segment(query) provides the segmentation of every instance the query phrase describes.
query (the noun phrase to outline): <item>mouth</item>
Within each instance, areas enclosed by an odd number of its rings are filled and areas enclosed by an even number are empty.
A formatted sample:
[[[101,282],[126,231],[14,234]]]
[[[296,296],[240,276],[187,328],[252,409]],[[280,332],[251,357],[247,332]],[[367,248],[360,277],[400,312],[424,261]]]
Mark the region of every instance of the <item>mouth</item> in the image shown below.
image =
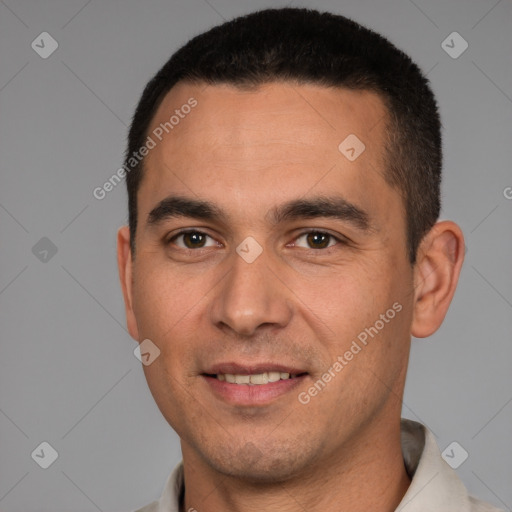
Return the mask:
[[[288,394],[302,382],[309,375],[306,371],[296,368],[273,364],[264,364],[248,366],[230,363],[214,366],[201,375],[207,383],[210,390],[217,398],[232,405],[245,406],[267,405],[278,398]]]
[[[305,372],[301,373],[291,374],[287,372],[272,371],[253,374],[235,374],[229,373],[205,374],[205,376],[216,379],[221,382],[226,382],[231,384],[244,385],[264,385],[284,380],[296,379],[306,374]]]

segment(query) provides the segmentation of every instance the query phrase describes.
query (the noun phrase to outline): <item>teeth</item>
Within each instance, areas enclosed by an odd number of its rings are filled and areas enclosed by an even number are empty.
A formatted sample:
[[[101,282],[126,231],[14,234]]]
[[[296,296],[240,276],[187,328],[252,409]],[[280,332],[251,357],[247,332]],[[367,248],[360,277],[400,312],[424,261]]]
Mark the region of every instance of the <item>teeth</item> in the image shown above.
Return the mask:
[[[237,375],[236,374],[235,379],[236,384],[249,384],[250,382],[251,377],[248,375]]]
[[[280,380],[285,380],[293,378],[289,373],[276,371],[271,371],[258,374],[249,375],[229,374],[217,374],[216,376],[219,381],[225,381],[229,383],[243,384],[262,385],[271,382],[276,382]]]
[[[276,382],[280,380],[280,372],[276,372],[272,371],[273,372],[268,372],[268,382]]]
[[[261,385],[263,384],[267,384],[269,381],[267,372],[266,372],[262,374],[250,375],[250,380],[251,384]]]

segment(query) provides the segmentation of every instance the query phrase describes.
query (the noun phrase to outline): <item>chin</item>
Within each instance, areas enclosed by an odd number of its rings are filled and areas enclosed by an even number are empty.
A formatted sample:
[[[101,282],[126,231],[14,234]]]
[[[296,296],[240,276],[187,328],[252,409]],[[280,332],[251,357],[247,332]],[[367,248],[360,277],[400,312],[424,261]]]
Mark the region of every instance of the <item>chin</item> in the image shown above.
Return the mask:
[[[311,448],[298,444],[293,446],[289,443],[271,443],[265,442],[259,445],[255,442],[248,442],[240,446],[228,446],[220,454],[217,447],[214,453],[203,454],[204,460],[216,471],[227,476],[233,477],[251,484],[261,484],[282,483],[299,475],[311,465]]]

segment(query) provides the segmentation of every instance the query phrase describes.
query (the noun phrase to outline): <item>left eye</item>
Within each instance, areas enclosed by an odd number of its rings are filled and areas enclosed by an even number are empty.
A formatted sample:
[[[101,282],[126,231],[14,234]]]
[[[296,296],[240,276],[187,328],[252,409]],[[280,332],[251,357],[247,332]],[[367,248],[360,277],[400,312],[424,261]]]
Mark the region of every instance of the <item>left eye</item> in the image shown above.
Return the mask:
[[[205,233],[198,231],[189,231],[187,232],[182,232],[176,235],[169,240],[169,243],[173,242],[179,247],[186,249],[193,249],[202,248],[210,246],[215,246],[216,242],[212,239],[212,242],[208,245],[206,245],[207,238],[212,238]],[[175,242],[181,239],[181,243]]]
[[[309,244],[307,248],[318,249],[322,249],[330,247],[334,245],[341,241],[329,233],[318,231],[310,231],[312,232],[307,232],[299,236],[294,244],[294,245],[298,245],[297,241],[305,239],[306,243]]]

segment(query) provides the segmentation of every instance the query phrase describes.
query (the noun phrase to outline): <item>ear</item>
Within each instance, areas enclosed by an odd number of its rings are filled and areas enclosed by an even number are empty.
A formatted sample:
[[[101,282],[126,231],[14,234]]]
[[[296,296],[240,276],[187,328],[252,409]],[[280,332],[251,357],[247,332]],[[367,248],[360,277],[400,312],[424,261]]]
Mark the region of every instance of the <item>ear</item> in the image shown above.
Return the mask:
[[[118,230],[117,239],[117,258],[119,275],[124,299],[127,324],[128,330],[131,336],[137,341],[139,341],[139,336],[137,324],[133,308],[132,286],[133,266],[132,256],[130,244],[130,234],[128,226],[123,226]]]
[[[420,338],[432,335],[442,324],[456,289],[465,251],[464,238],[461,230],[458,225],[450,221],[443,221],[435,224],[422,241],[419,248],[414,273],[414,293],[413,318],[411,332],[413,336]]]

